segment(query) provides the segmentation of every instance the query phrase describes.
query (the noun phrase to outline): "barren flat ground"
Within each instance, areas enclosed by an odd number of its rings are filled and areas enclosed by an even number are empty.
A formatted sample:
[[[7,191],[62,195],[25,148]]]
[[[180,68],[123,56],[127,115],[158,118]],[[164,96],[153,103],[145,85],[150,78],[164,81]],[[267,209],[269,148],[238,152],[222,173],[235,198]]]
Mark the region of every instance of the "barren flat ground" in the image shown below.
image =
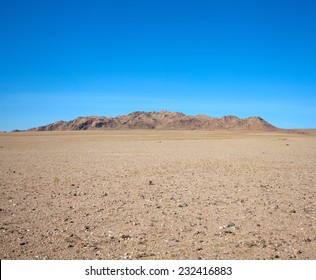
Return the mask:
[[[266,133],[187,131],[128,131],[36,132],[0,133],[0,259],[316,259],[316,135]]]

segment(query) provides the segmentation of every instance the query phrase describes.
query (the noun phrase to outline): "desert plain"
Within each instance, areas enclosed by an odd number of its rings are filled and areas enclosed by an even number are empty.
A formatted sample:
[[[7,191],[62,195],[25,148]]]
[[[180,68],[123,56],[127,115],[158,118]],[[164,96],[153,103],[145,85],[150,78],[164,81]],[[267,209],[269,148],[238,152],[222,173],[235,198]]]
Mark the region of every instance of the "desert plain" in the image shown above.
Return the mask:
[[[316,259],[316,134],[312,131],[307,134],[278,132],[198,131],[111,130],[105,131],[35,132],[0,133],[0,259],[166,259]]]

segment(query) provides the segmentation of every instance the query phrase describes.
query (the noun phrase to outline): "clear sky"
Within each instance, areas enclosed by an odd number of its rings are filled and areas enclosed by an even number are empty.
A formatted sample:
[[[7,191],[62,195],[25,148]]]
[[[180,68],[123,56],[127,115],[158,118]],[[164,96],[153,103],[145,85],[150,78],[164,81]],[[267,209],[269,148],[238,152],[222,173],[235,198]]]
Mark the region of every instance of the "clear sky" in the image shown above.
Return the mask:
[[[250,1],[206,0],[140,0],[32,1],[0,0],[0,130],[26,129],[60,120],[68,120],[81,116],[93,115],[100,116],[114,116],[129,113],[136,110],[147,111],[171,110],[193,115],[201,113],[216,117],[231,115],[242,117],[258,115],[277,126],[285,128],[316,128],[316,1],[266,0]]]

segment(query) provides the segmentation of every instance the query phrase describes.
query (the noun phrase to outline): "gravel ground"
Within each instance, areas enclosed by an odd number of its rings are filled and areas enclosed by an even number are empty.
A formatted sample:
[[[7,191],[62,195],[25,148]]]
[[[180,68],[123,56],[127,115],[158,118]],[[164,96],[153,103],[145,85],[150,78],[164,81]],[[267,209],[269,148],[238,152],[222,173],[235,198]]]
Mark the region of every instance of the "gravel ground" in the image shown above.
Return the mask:
[[[316,135],[264,133],[187,131],[83,131],[79,132],[50,132],[0,133],[0,259],[316,259]]]

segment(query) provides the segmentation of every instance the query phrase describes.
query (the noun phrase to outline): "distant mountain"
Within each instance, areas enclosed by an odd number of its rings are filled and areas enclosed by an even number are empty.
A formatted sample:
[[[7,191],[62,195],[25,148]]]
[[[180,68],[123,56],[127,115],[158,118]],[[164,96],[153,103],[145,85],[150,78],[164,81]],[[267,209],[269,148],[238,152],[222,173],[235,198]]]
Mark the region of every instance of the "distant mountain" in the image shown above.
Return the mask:
[[[30,131],[56,131],[79,130],[94,130],[117,129],[149,129],[172,130],[244,130],[277,130],[279,129],[259,117],[252,117],[241,119],[235,116],[226,116],[219,118],[214,118],[204,115],[189,116],[182,113],[165,111],[155,112],[145,112],[137,111],[126,115],[113,117],[98,117],[94,116],[82,117],[77,118],[68,122],[60,121],[36,128],[30,129]]]

